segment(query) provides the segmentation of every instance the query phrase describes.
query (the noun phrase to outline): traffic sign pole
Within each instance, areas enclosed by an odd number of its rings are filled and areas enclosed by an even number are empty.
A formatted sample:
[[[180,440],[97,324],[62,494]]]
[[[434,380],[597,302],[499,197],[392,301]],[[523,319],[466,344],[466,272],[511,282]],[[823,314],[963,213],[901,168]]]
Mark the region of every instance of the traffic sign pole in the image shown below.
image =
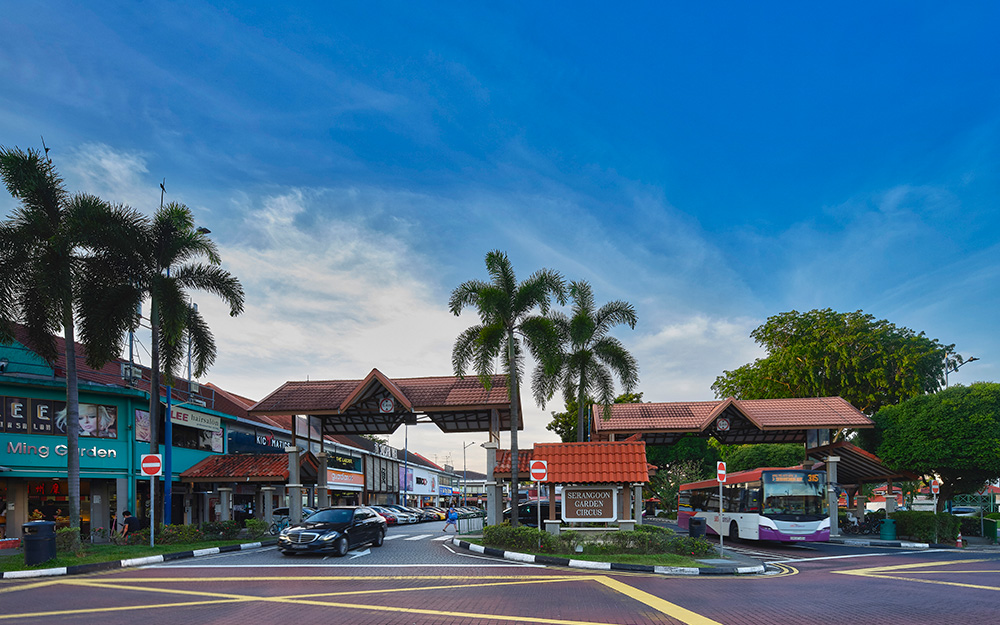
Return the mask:
[[[726,480],[726,462],[719,461],[717,465],[717,477],[719,484],[719,533],[720,555],[723,555],[724,551],[723,526],[724,523],[723,518],[724,507],[723,490],[723,484]]]

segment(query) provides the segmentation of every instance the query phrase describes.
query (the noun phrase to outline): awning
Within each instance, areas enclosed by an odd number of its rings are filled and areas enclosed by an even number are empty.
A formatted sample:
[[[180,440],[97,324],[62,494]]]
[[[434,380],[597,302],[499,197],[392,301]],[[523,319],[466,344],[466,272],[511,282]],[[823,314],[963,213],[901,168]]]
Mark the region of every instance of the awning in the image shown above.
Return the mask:
[[[891,480],[906,481],[919,479],[919,475],[905,471],[894,471],[885,466],[878,457],[846,441],[840,441],[832,444],[805,450],[808,457],[825,463],[827,458],[834,455],[841,459],[837,462],[837,480],[839,484],[846,485],[879,482],[886,482]]]

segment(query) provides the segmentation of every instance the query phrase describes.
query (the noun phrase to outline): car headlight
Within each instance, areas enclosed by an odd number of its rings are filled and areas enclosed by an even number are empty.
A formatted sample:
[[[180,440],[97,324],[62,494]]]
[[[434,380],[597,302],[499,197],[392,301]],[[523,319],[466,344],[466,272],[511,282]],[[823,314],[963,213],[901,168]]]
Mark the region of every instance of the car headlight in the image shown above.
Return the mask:
[[[289,526],[284,528],[280,531],[279,536],[287,536],[291,528],[291,526]]]
[[[323,535],[319,540],[326,541],[330,541],[336,539],[341,535],[336,531],[332,531]]]

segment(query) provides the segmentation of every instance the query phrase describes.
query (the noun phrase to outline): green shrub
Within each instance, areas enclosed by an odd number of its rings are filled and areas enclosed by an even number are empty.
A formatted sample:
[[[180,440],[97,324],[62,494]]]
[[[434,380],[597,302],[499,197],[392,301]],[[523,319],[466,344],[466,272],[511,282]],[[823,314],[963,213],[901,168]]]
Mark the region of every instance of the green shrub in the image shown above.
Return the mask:
[[[66,553],[71,552],[76,553],[80,552],[82,548],[80,532],[80,528],[76,527],[67,527],[55,529],[55,539],[57,552],[62,552]]]
[[[973,536],[977,537],[982,535],[982,524],[978,515],[971,517],[954,517],[959,521],[961,532],[964,537]]]
[[[996,520],[1000,520],[1000,512],[992,512],[985,515],[985,518]]]
[[[932,543],[936,541],[940,543],[952,543],[956,540],[959,529],[959,518],[948,514],[937,514],[925,511],[896,511],[889,516],[897,522],[897,536],[906,536],[918,541]]]
[[[698,557],[703,556],[715,555],[716,553],[714,544],[705,539],[700,537],[694,538],[687,536],[679,535],[672,538],[670,542],[670,552],[674,554]]]
[[[204,535],[199,527],[194,525],[166,525],[159,524],[157,527],[156,542],[162,544],[177,544],[199,542],[205,539]]]
[[[241,529],[239,522],[232,520],[225,521],[211,522],[202,524],[201,530],[207,539],[218,539],[229,540],[237,538]]]
[[[508,524],[504,524],[488,526],[483,528],[483,544],[494,548],[522,552],[560,553],[560,548],[565,548],[564,543],[548,532],[531,527],[525,526],[512,527]]]
[[[252,518],[250,518],[245,521],[245,526],[250,537],[255,539],[263,536],[268,530],[268,524],[263,520]]]
[[[131,532],[124,538],[127,545],[150,545],[150,532],[148,528],[137,531]]]
[[[670,535],[674,535],[676,533],[674,531],[668,528],[658,526],[649,524],[635,525],[635,531],[653,533],[665,533]]]

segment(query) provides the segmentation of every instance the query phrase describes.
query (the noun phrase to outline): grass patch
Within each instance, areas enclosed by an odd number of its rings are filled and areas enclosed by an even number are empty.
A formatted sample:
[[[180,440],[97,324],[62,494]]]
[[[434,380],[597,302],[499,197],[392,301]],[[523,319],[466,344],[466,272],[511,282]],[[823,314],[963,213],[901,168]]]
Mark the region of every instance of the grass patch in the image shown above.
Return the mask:
[[[201,549],[219,547],[247,542],[253,542],[251,538],[242,540],[219,540],[180,544],[164,544],[151,547],[147,544],[143,545],[85,544],[80,555],[69,552],[57,552],[55,559],[29,567],[25,567],[23,552],[10,555],[0,555],[0,571],[5,572],[44,569],[107,562]]]

